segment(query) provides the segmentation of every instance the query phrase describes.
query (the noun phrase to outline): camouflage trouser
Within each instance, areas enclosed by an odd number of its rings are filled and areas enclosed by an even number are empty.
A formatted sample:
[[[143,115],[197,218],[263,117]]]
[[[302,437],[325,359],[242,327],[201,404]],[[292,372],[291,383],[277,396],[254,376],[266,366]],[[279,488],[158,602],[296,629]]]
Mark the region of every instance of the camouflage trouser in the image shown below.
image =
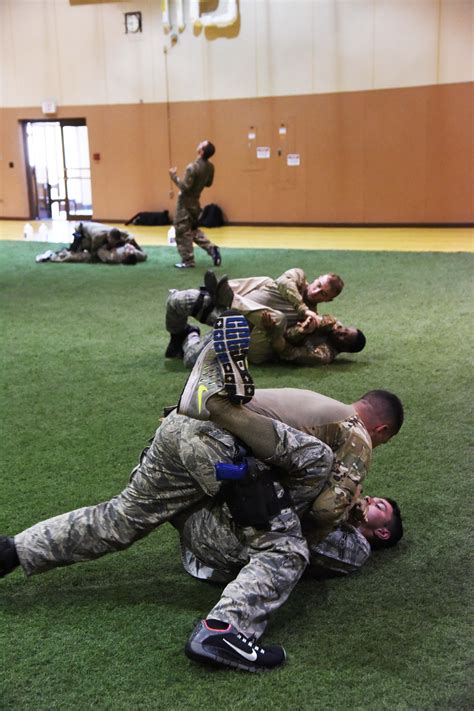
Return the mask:
[[[51,262],[68,263],[72,262],[89,263],[92,261],[92,257],[89,251],[85,250],[81,251],[73,252],[67,249],[62,249],[53,255],[50,260]]]
[[[213,308],[211,298],[207,292],[203,292],[199,289],[190,289],[182,290],[170,289],[166,304],[166,318],[165,325],[168,332],[172,334],[178,334],[183,332],[188,322],[188,318],[192,317],[201,323],[212,326],[222,310]]]
[[[302,534],[299,518],[292,509],[285,508],[271,519],[270,530],[260,531],[250,527],[238,527],[230,517],[227,507],[217,502],[211,502],[189,515],[185,511],[178,526],[180,531],[185,569],[192,575],[221,582],[231,580],[224,590],[219,601],[208,614],[206,618],[217,619],[231,624],[246,634],[260,636],[264,632],[269,616],[283,605],[301,576],[310,558],[307,543]],[[278,494],[283,494],[280,484],[275,483]]]
[[[100,248],[97,253],[99,260],[104,263],[115,264],[120,264],[124,262],[130,254],[134,255],[137,262],[143,262],[147,260],[147,254],[137,249],[131,245],[127,245],[111,249],[105,248]]]
[[[166,304],[166,330],[172,334],[182,333],[187,325],[189,316],[194,318],[201,323],[212,326],[222,310],[213,306],[209,295],[197,289],[177,290],[171,289]],[[211,338],[209,334],[199,340],[195,333],[187,337],[183,343],[183,361],[185,366],[190,369],[195,365],[198,355]]]
[[[40,573],[56,567],[93,559],[126,548],[150,532],[177,513],[203,497],[215,495],[221,484],[215,480],[214,464],[219,461],[232,462],[236,452],[236,445],[231,435],[206,422],[197,421],[171,413],[156,432],[152,443],[133,472],[130,482],[119,495],[106,502],[69,512],[39,523],[15,536],[15,543],[22,568],[27,575]]]
[[[198,221],[200,210],[199,206],[194,210],[182,207],[178,207],[174,221],[176,244],[179,253],[183,263],[195,266],[193,242],[212,256],[213,249],[216,245],[211,242],[198,227]]]

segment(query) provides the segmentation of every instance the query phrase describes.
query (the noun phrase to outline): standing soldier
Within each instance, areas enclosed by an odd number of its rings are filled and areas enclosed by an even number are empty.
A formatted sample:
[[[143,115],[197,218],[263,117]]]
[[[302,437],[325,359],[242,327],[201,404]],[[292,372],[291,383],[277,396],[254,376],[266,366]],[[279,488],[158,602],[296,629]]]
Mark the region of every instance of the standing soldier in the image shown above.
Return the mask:
[[[219,248],[210,241],[198,228],[198,221],[201,210],[199,199],[203,188],[212,186],[214,175],[214,165],[208,160],[215,152],[215,147],[210,141],[204,140],[197,147],[197,160],[187,166],[184,177],[181,181],[177,176],[177,167],[170,168],[169,173],[172,180],[180,190],[177,203],[177,207],[174,222],[177,248],[182,261],[176,264],[175,267],[182,269],[195,267],[193,242],[206,251],[211,257],[215,266],[221,266],[221,257]]]

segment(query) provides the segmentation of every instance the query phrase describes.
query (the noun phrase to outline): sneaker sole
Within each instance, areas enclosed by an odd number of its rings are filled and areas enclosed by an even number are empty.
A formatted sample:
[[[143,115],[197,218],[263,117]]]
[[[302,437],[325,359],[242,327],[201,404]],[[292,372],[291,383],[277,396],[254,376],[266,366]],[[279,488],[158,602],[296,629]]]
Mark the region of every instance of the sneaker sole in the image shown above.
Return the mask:
[[[255,390],[253,381],[248,371],[247,355],[250,342],[250,331],[248,323],[244,316],[237,314],[219,316],[215,324],[213,335],[213,343],[215,352],[222,371],[225,390],[230,400],[238,404],[244,404],[252,400]]]
[[[273,670],[267,667],[256,667],[225,658],[215,653],[211,653],[206,651],[199,651],[193,648],[192,643],[187,643],[185,647],[185,654],[188,658],[201,664],[208,665],[221,668],[225,667],[248,672],[259,673]],[[200,649],[203,648],[199,644]]]

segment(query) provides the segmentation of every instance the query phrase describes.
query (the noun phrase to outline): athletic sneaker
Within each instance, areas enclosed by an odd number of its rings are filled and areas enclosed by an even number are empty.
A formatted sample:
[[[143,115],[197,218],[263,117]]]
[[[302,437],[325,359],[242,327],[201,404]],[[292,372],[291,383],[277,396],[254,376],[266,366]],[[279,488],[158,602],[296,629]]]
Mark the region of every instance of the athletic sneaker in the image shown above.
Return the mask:
[[[229,310],[225,312],[217,319],[214,327],[213,336],[214,349],[218,360],[221,366],[226,393],[231,401],[237,404],[245,404],[251,400],[255,390],[252,378],[248,371],[247,354],[250,342],[250,329],[247,319],[236,311]]]
[[[222,262],[222,259],[221,254],[219,248],[216,246],[212,248],[212,255],[211,255],[213,260],[214,266],[220,266]]]
[[[246,637],[231,625],[222,624],[222,629],[213,629],[210,625],[213,621],[202,620],[194,630],[185,647],[185,654],[191,659],[199,662],[228,667],[253,672],[269,670],[277,667],[284,663],[286,656],[284,648],[277,645],[263,646]],[[218,621],[216,627],[221,625]]]
[[[176,263],[174,266],[179,269],[184,269],[195,268],[195,264],[189,264],[181,262],[180,263]]]
[[[220,394],[225,396],[224,382],[221,373],[221,369],[216,357],[212,342],[209,342],[201,352],[189,376],[181,395],[177,408],[179,414],[186,415],[195,419],[204,420],[209,420],[210,414],[206,406],[208,399],[214,395]]]
[[[35,261],[38,263],[49,261],[54,256],[54,252],[51,250],[46,250],[45,252],[40,254],[36,256]]]

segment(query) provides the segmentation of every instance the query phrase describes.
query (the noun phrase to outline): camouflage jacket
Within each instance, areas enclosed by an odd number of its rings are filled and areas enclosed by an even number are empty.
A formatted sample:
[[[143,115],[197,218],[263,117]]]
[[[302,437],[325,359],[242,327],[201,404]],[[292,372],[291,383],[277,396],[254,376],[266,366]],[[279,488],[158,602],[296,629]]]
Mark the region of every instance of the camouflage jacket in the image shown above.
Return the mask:
[[[234,522],[226,505],[220,501],[208,499],[190,511],[185,511],[173,519],[173,524],[179,530],[183,567],[193,577],[219,582],[228,582],[235,577],[239,569],[249,561],[249,552],[242,530]],[[316,577],[323,571],[344,574],[355,572],[365,564],[370,555],[370,545],[363,535],[353,526],[346,524],[329,533],[321,542],[311,533],[315,525],[309,520],[303,528],[309,548],[310,556],[308,572]]]
[[[319,317],[319,325],[313,332],[308,334],[302,333],[297,325],[288,328],[283,335],[277,330],[274,336],[270,331],[271,345],[275,355],[279,359],[301,365],[324,365],[332,363],[339,352],[329,341],[328,332],[336,320],[331,316],[327,315]]]
[[[372,452],[372,445],[369,433],[353,408],[311,391],[291,388],[257,389],[254,397],[246,407],[275,420],[285,421],[290,426],[313,436],[330,447],[334,456],[331,472],[321,491],[311,490],[311,483],[302,473],[288,466],[287,471],[282,473],[281,480],[290,491],[300,518],[308,509],[315,522],[321,538],[342,523],[347,520],[349,509],[364,480],[370,465]],[[277,446],[277,453],[282,445],[281,440]]]
[[[178,211],[182,207],[194,207],[199,204],[199,199],[203,189],[212,185],[214,177],[214,165],[209,161],[205,161],[201,157],[187,166],[183,179],[181,180],[176,176],[171,176],[172,180],[176,184],[180,191],[177,207]]]

